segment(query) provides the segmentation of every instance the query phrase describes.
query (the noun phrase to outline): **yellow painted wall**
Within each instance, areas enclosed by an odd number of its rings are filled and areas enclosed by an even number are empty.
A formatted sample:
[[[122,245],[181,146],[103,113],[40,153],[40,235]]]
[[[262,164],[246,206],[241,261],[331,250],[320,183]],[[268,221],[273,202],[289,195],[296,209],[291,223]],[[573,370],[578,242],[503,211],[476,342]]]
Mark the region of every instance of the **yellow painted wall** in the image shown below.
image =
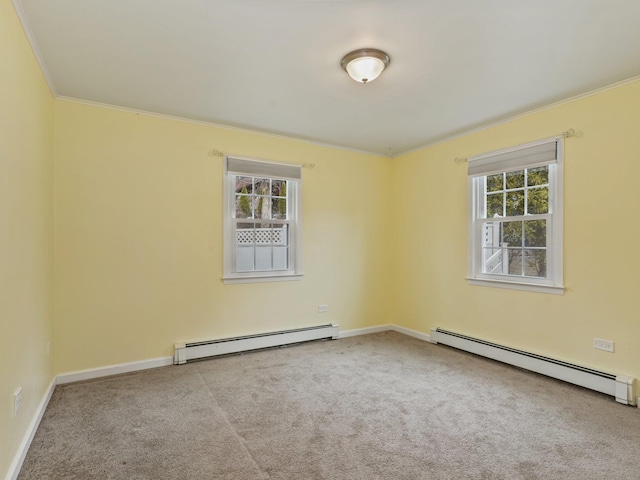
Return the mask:
[[[640,324],[639,307],[640,235],[638,181],[640,173],[640,82],[634,82],[611,90],[540,111],[504,124],[411,153],[394,159],[394,195],[400,205],[393,223],[394,227],[394,318],[404,326],[425,332],[436,326],[607,371],[640,377]],[[556,135],[570,127],[583,132],[583,138],[568,138],[565,143],[564,270],[566,294],[559,296],[468,285],[465,280],[467,265],[467,187],[466,164],[455,164],[453,160]],[[615,341],[615,354],[595,350],[592,345],[594,336]]]
[[[387,192],[392,160],[302,142],[66,101],[55,101],[55,264],[56,372],[61,373],[171,355],[174,342],[216,338],[335,322],[345,331],[389,322],[388,273],[390,200]],[[302,281],[229,285],[222,284],[222,194],[223,158],[207,154],[214,149],[233,154],[291,163],[315,163],[315,169],[303,169],[303,277]],[[329,313],[318,314],[318,304],[329,304]]]
[[[0,350],[0,477],[4,478],[40,401],[53,377],[52,356],[46,356],[46,343],[53,339],[52,310],[52,159],[53,99],[29,45],[10,0],[0,0],[0,339],[2,344]],[[23,388],[22,410],[17,417],[13,418],[13,395],[18,386]]]
[[[640,331],[636,273],[640,268],[637,180],[640,176],[640,81],[548,109],[391,160],[303,142],[61,100],[53,100],[9,0],[0,0],[0,335],[3,341],[0,357],[0,474],[6,472],[54,372],[61,373],[171,355],[173,342],[215,338],[335,322],[344,330],[394,323],[423,332],[438,326],[603,370],[640,377]],[[467,260],[467,166],[453,163],[454,157],[466,157],[555,135],[571,127],[584,134],[565,143],[565,296],[558,296],[466,285]],[[222,157],[208,155],[214,149],[238,155],[292,163],[315,163],[315,169],[303,169],[303,277],[302,281],[235,285],[222,285]],[[12,394],[19,385],[23,387],[23,413],[12,419]],[[593,336],[616,341],[615,354],[592,349]],[[317,305],[329,304],[329,314],[318,314]],[[54,355],[46,356],[47,341],[54,341]]]

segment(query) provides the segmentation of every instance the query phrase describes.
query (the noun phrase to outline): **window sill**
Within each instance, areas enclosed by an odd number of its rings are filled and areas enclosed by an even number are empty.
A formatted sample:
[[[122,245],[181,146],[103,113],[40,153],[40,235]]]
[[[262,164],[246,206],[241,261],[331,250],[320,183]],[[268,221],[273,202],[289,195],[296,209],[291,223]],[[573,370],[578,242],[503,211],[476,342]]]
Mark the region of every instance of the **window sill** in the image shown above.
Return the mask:
[[[224,284],[233,284],[256,283],[281,282],[288,281],[297,281],[302,279],[303,274],[298,274],[269,275],[251,275],[243,276],[225,277],[222,279]]]
[[[468,284],[478,286],[484,286],[497,288],[501,288],[540,293],[559,295],[564,295],[564,287],[551,285],[531,283],[507,281],[502,280],[484,279],[466,277]]]

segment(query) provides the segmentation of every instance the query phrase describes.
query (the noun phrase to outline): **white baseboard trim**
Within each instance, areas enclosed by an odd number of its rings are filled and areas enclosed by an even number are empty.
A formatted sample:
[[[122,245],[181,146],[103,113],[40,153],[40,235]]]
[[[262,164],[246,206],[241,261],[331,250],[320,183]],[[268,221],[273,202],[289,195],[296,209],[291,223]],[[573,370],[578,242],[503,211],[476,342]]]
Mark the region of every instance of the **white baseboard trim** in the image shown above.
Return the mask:
[[[414,330],[403,327],[393,324],[392,323],[390,330],[406,335],[420,339],[424,341],[431,342],[431,338],[429,334],[427,334]]]
[[[339,332],[338,338],[346,338],[354,336],[363,335],[382,332],[386,331],[391,330],[392,325],[388,324],[389,325],[383,325],[350,330],[340,331]]]
[[[39,425],[45,411],[47,407],[56,385],[56,377],[54,376],[44,393],[43,397],[38,405],[33,417],[28,427],[26,432],[6,475],[6,480],[16,480],[18,476],[25,458]]]
[[[159,358],[120,364],[103,367],[59,374],[57,377],[57,384],[59,385],[98,378],[165,366],[173,365],[173,357],[159,357]],[[430,335],[393,324],[388,324],[371,327],[342,331],[339,332],[338,338],[343,338],[387,331],[393,331],[427,341],[430,341]]]
[[[53,378],[48,386],[42,399],[27,430],[6,476],[6,480],[16,480],[33,439],[56,386],[76,382],[159,367],[173,365],[173,357],[159,357],[159,358],[102,367],[60,374]],[[393,324],[377,326],[355,329],[339,332],[338,338],[343,338],[387,331],[393,331],[430,342],[430,335]],[[640,396],[638,404],[640,408]]]
[[[173,365],[173,357],[159,357],[159,358],[120,364],[103,367],[72,372],[57,375],[57,384],[59,385],[98,378],[143,370],[165,366]]]
[[[339,332],[338,338],[343,338],[387,331],[393,331],[429,342],[431,341],[430,335],[394,324],[386,324],[388,325],[383,325],[343,331]]]

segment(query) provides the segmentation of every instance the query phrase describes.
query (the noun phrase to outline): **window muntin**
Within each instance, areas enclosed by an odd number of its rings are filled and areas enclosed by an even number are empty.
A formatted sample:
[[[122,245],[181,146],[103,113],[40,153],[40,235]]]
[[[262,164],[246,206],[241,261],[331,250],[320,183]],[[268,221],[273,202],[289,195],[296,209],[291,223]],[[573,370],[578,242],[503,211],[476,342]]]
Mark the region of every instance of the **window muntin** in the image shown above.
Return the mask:
[[[549,217],[549,165],[545,166],[499,173],[480,177],[479,181],[484,183],[484,194],[478,203],[478,217],[482,223],[483,236],[481,273],[489,275],[506,275],[526,277],[546,278],[547,252],[547,221]]]
[[[288,210],[287,180],[234,175],[235,181],[235,211],[234,216],[236,252],[236,272],[265,271],[287,271],[290,263],[289,258],[289,251],[288,230],[291,220],[287,214]],[[255,220],[247,223],[246,219]]]
[[[485,285],[489,282],[539,285],[557,288],[562,292],[562,223],[561,208],[562,140],[553,139],[481,156],[479,162],[469,165],[470,177],[470,240],[469,245],[470,270],[468,278],[472,283]],[[496,172],[496,165],[503,170]]]
[[[299,247],[299,167],[235,158],[227,158],[226,187],[225,198],[228,204],[227,212],[225,242],[225,280],[240,279],[267,279],[271,277],[286,277],[300,274]],[[278,175],[289,175],[291,178]],[[258,174],[252,175],[252,170]]]

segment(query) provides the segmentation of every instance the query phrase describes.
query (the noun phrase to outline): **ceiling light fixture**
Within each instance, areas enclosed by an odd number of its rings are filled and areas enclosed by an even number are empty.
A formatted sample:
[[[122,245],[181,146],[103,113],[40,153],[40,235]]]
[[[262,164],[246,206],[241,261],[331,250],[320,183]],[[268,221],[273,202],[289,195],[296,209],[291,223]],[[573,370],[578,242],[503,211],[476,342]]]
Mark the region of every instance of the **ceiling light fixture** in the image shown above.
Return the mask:
[[[349,74],[349,76],[358,82],[365,84],[375,80],[390,63],[390,57],[384,52],[380,50],[364,48],[348,53],[341,61],[342,68]]]

